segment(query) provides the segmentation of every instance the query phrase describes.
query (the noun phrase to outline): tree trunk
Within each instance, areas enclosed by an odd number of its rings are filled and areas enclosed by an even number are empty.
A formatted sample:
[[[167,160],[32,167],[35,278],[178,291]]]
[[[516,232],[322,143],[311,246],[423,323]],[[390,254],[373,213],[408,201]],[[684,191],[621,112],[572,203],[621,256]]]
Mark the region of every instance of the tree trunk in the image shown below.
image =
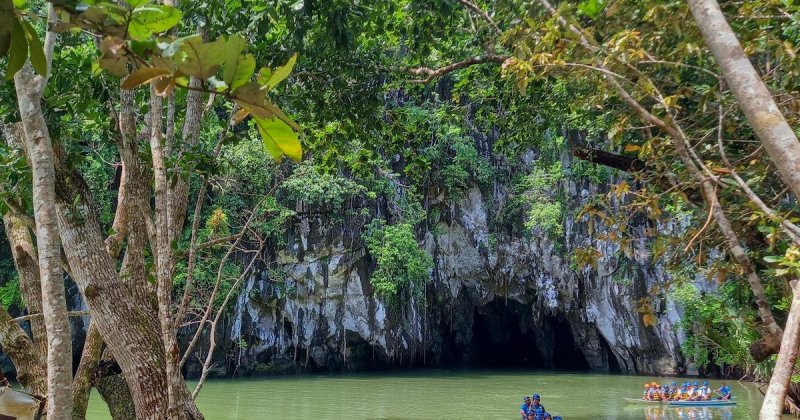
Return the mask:
[[[800,142],[775,102],[766,86],[746,55],[736,35],[729,25],[717,2],[713,0],[688,0],[689,6],[704,38],[720,67],[722,74],[751,126],[764,147],[785,183],[794,194],[796,199],[800,199]],[[786,391],[797,356],[797,343],[800,325],[800,305],[797,301],[798,291],[794,289],[794,296],[781,345],[776,366],[767,391],[767,395],[760,415],[762,419],[779,418],[783,408]]]
[[[791,282],[793,297],[777,360],[759,415],[759,419],[780,419],[783,412],[786,397],[798,355],[800,342],[800,280],[795,280]]]
[[[86,412],[92,387],[92,376],[98,365],[101,355],[103,342],[99,332],[93,322],[92,322],[87,333],[81,359],[73,383],[73,409],[72,420],[86,420]]]
[[[746,55],[734,32],[728,24],[716,0],[688,0],[691,11],[704,38],[720,67],[722,75],[735,96],[740,107],[786,184],[794,194],[800,200],[800,142],[775,102],[766,86]]]
[[[99,378],[96,382],[96,387],[101,397],[108,405],[110,414],[114,420],[137,420],[134,404],[130,396],[131,394],[125,379],[122,374],[117,373]]]
[[[44,355],[38,354],[31,340],[18,324],[13,320],[4,307],[0,307],[0,342],[3,351],[12,361],[17,371],[17,381],[29,392],[42,395],[47,393],[47,375],[45,365],[42,360]]]
[[[120,366],[131,391],[138,419],[167,419],[167,406],[164,396],[167,387],[165,369],[165,360],[158,321],[145,302],[138,301],[127,287],[119,287],[120,281],[116,273],[114,260],[106,253],[95,206],[91,199],[90,190],[80,175],[65,166],[61,159],[57,159],[56,199],[59,225],[65,252],[74,278],[86,300],[98,329]],[[201,418],[192,402],[188,400],[182,409],[196,418]]]
[[[11,209],[3,215],[3,219],[6,235],[11,249],[13,262],[19,277],[20,289],[26,305],[28,313],[42,313],[42,299],[40,278],[37,253],[31,235],[30,229],[34,227],[21,215]],[[41,365],[43,373],[47,351],[47,344],[46,333],[43,318],[36,317],[30,320],[30,326],[32,334],[32,343],[35,348],[34,352],[31,356],[35,356],[37,363]],[[4,133],[8,146],[25,154],[25,144],[23,128],[21,123],[14,123],[4,127]],[[46,375],[41,378],[45,387],[33,391],[42,395],[46,395]],[[23,204],[18,203],[21,209]]]
[[[172,295],[174,264],[174,253],[171,244],[171,232],[170,225],[172,220],[169,193],[162,140],[162,119],[163,101],[155,92],[155,88],[151,86],[151,99],[150,103],[151,123],[150,145],[155,183],[155,203],[156,241],[157,245],[154,251],[157,273],[157,295],[162,339],[166,358],[167,392],[170,418],[179,417],[179,408],[183,403],[179,389],[185,386],[178,365],[179,350],[172,322]]]
[[[63,271],[61,266],[60,241],[57,222],[55,199],[55,177],[53,149],[48,130],[41,109],[39,84],[33,75],[29,64],[15,76],[17,99],[24,129],[28,154],[31,164],[33,183],[33,199],[36,224],[42,299],[42,308],[48,344],[47,363],[48,393],[47,391],[48,419],[70,419],[72,411],[72,359],[71,336],[66,304]]]

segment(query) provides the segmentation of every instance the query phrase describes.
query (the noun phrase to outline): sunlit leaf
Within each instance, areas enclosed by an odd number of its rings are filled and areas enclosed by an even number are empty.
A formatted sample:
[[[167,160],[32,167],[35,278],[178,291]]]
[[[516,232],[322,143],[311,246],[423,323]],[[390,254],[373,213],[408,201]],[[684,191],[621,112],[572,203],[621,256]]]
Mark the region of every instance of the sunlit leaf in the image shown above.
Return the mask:
[[[171,57],[178,53],[185,42],[195,39],[202,41],[200,34],[195,34],[189,36],[178,38],[170,42],[158,42],[157,45],[162,51],[161,54],[164,57]]]
[[[11,80],[14,76],[23,66],[27,60],[28,52],[28,46],[27,39],[22,26],[20,22],[15,19],[13,26],[9,51],[7,71],[6,72],[6,79]]]
[[[138,7],[132,12],[130,24],[128,28],[128,33],[133,40],[143,40],[147,39],[155,33],[161,33],[170,29],[181,22],[182,14],[180,10],[172,6],[163,5],[157,6]]]
[[[148,82],[154,79],[162,77],[170,74],[169,70],[167,69],[156,67],[144,67],[138,69],[129,75],[121,84],[121,89],[130,90],[140,85]]]
[[[47,74],[47,63],[42,43],[33,27],[27,21],[23,20],[21,22],[25,31],[25,35],[28,42],[28,45],[31,63],[37,73],[46,76]]]
[[[642,148],[638,145],[632,144],[627,144],[626,146],[625,144],[624,151],[627,152],[635,152],[640,150]]]
[[[296,62],[297,58],[297,54],[295,53],[289,59],[286,64],[275,69],[275,71],[273,72],[265,85],[266,90],[270,90],[276,86],[290,75],[293,68]]]
[[[267,67],[263,67],[259,70],[256,81],[261,85],[266,85],[272,75],[272,70]]]
[[[223,80],[229,86],[232,91],[248,82],[255,69],[255,57],[251,54],[241,55],[247,44],[245,40],[237,35],[233,35],[228,41],[227,52],[223,72]]]
[[[181,47],[182,61],[179,62],[178,67],[181,72],[198,78],[204,80],[215,74],[225,59],[226,48],[226,42],[222,39],[209,43],[205,43],[199,38],[192,38],[184,41]]]
[[[133,9],[144,4],[148,2],[148,0],[125,0],[125,4],[126,3]]]
[[[302,148],[297,133],[288,125],[278,119],[271,119],[255,118],[259,131],[262,136],[265,148],[271,153],[274,158],[279,159],[281,155],[285,155],[296,162],[302,160]],[[275,152],[280,150],[280,154]]]

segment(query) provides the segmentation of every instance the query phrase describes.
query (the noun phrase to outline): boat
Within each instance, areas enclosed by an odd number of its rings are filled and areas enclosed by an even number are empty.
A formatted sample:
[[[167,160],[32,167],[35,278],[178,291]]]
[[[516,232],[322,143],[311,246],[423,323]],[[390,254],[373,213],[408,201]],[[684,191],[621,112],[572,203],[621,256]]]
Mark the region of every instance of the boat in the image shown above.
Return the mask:
[[[708,400],[704,401],[669,401],[667,404],[670,406],[701,406],[705,407],[726,406],[736,405],[736,401],[732,400]]]
[[[655,405],[659,405],[664,403],[662,401],[650,400],[646,400],[639,398],[629,398],[625,397],[623,398],[627,403],[634,404],[640,404]]]

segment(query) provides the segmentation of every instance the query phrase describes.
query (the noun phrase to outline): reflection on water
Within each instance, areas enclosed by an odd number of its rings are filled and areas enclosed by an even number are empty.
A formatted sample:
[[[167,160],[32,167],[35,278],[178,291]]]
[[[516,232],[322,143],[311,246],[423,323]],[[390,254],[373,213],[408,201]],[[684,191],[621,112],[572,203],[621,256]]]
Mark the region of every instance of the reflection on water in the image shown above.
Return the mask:
[[[646,406],[644,409],[644,418],[647,420],[730,420],[734,418],[732,407],[681,407],[659,406]]]
[[[737,405],[732,407],[669,407],[626,404],[623,398],[641,395],[642,385],[648,378],[633,376],[531,371],[457,371],[424,370],[420,371],[341,375],[292,376],[273,378],[225,380],[211,380],[204,387],[197,404],[208,420],[291,420],[295,419],[332,420],[459,420],[515,420],[519,418],[519,409],[523,396],[539,392],[546,410],[566,420],[613,419],[621,420],[702,419],[755,419],[761,404],[761,396],[752,384],[730,383],[737,398]],[[104,404],[95,394],[91,399],[87,418],[91,420],[111,419]],[[673,378],[660,378],[669,383]],[[679,383],[686,379],[675,378]]]

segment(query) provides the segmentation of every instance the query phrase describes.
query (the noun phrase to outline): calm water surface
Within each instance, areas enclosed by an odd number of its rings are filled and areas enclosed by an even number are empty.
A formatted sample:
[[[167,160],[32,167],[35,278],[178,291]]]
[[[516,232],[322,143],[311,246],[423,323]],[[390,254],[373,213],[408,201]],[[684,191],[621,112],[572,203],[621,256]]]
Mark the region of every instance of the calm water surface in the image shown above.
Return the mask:
[[[565,420],[580,419],[756,419],[762,398],[756,387],[748,383],[728,382],[739,403],[733,408],[715,408],[681,409],[625,405],[622,397],[639,397],[643,383],[654,380],[646,377],[542,372],[473,371],[426,371],[417,372],[339,375],[300,376],[260,379],[211,380],[206,383],[199,397],[198,405],[208,420],[273,419],[375,419],[396,420],[431,419],[518,419],[517,411],[524,394],[541,393],[543,404],[549,412],[562,416]],[[93,420],[110,419],[107,408],[98,395],[93,394],[87,418]],[[658,378],[659,383],[670,382],[673,378]],[[711,381],[712,386],[717,387],[720,381]]]

